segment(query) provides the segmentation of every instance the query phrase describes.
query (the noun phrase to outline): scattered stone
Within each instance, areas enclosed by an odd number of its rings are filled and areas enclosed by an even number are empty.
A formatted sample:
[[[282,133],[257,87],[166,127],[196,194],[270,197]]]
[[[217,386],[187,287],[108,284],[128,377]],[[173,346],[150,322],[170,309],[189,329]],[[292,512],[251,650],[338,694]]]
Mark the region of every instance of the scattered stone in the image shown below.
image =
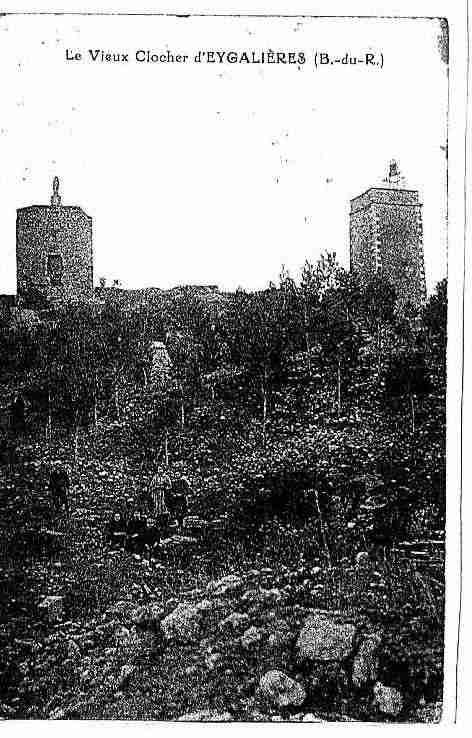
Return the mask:
[[[322,722],[321,719],[312,713],[307,713],[302,717],[302,722]]]
[[[112,605],[108,609],[107,607],[106,615],[116,617],[120,622],[125,623],[131,622],[133,614],[135,611],[135,607],[132,602],[123,600],[119,600]]]
[[[382,641],[382,637],[380,633],[371,633],[361,643],[353,662],[352,673],[352,681],[354,686],[359,688],[371,682],[375,682],[378,676],[378,658],[377,654]]]
[[[314,663],[312,669],[310,676],[310,683],[312,690],[323,696],[331,694],[338,689],[345,674],[341,667],[341,662],[333,661],[320,661]]]
[[[164,615],[164,609],[155,603],[138,608],[132,613],[132,622],[139,628],[146,630],[150,630],[154,631],[158,629],[161,621]]]
[[[300,661],[342,661],[349,657],[353,650],[356,627],[353,623],[344,622],[337,615],[323,612],[314,614],[307,619],[299,635],[296,645],[297,654]]]
[[[197,603],[195,606],[198,611],[203,614],[207,614],[215,609],[215,603],[207,599],[204,599]]]
[[[250,720],[256,722],[262,722],[267,720],[267,717],[260,711],[256,709],[251,712],[250,716]]]
[[[185,722],[228,722],[233,721],[233,716],[228,712],[219,712],[212,710],[202,710],[195,712],[185,714],[177,718],[178,721]]]
[[[63,720],[65,717],[65,713],[64,709],[60,708],[56,708],[51,712],[49,713],[48,718],[48,719],[55,720]]]
[[[99,638],[107,638],[113,635],[116,629],[119,624],[117,620],[112,620],[96,626],[95,631],[95,635]]]
[[[129,639],[130,635],[130,630],[124,626],[120,626],[116,629],[115,634],[115,641],[116,645],[120,645],[125,643]]]
[[[81,656],[81,651],[79,647],[75,641],[69,640],[67,643],[67,656],[71,661],[76,662],[80,660]]]
[[[63,612],[64,598],[61,596],[48,596],[43,600],[39,603],[38,608],[43,611],[47,618],[51,622],[56,622],[62,619]]]
[[[426,723],[440,723],[442,716],[442,702],[434,702],[436,703],[426,704],[417,709],[414,714],[414,720],[419,722]]]
[[[205,655],[205,661],[207,668],[211,671],[220,663],[222,658],[222,654],[217,652],[210,652]]]
[[[403,708],[403,698],[401,692],[395,688],[386,686],[379,682],[374,685],[374,701],[380,712],[393,716],[399,715]]]
[[[249,622],[249,618],[247,614],[234,612],[219,622],[219,630],[223,632],[235,632],[235,633],[244,631]]]
[[[259,594],[260,590],[252,588],[246,591],[241,597],[241,601],[249,605],[254,605],[260,601],[260,596]]]
[[[369,553],[365,551],[362,551],[357,553],[355,560],[356,567],[359,569],[363,569],[367,568],[370,564],[370,558]]]
[[[269,634],[267,643],[270,649],[283,649],[291,645],[294,636],[288,625],[285,621],[279,619],[270,621],[268,626]]]
[[[262,631],[254,626],[252,626],[243,633],[240,640],[242,647],[248,650],[257,644],[262,640]]]
[[[182,550],[195,545],[198,543],[197,539],[193,537],[175,534],[165,539],[161,540],[160,544],[160,548],[166,550],[176,550],[174,551]]]
[[[118,679],[118,689],[121,690],[127,686],[129,682],[131,677],[135,671],[135,666],[129,664],[125,664],[121,669],[119,678]]]
[[[191,599],[195,599],[200,597],[203,593],[203,590],[198,588],[193,588],[188,594],[188,595]]]
[[[278,707],[301,706],[306,698],[306,693],[303,686],[280,670],[275,669],[265,673],[260,680],[259,685],[260,695],[274,706]]]
[[[161,621],[161,628],[166,640],[184,643],[194,641],[198,636],[200,631],[202,618],[201,612],[194,606],[182,603],[175,608],[168,616]]]
[[[220,596],[226,595],[237,591],[242,588],[243,582],[241,578],[235,575],[228,575],[216,581],[211,581],[207,586],[207,591],[213,595]]]

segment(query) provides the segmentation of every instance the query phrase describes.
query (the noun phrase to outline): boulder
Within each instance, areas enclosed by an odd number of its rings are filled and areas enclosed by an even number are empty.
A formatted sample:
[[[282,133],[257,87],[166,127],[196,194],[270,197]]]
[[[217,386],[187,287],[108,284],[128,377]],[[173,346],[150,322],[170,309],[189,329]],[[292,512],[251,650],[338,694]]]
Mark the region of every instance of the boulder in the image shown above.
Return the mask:
[[[353,662],[352,673],[352,681],[354,686],[358,688],[375,681],[378,675],[378,651],[382,641],[382,637],[380,633],[372,633],[367,635],[361,642]]]
[[[384,685],[380,682],[376,682],[374,686],[374,702],[381,713],[393,716],[398,716],[403,708],[403,698],[401,693],[398,689]]]
[[[320,612],[310,616],[305,622],[297,640],[296,647],[297,656],[299,661],[322,661],[341,662],[350,656],[354,648],[354,642],[357,628],[353,623],[344,621],[340,616],[334,613]]]
[[[306,693],[303,686],[280,670],[275,669],[265,673],[261,678],[259,685],[259,692],[262,698],[268,701],[272,706],[277,707],[301,706],[306,698]]]
[[[201,612],[195,606],[182,603],[175,608],[170,614],[161,621],[161,627],[165,640],[184,643],[193,641],[197,639],[201,628],[202,616]]]

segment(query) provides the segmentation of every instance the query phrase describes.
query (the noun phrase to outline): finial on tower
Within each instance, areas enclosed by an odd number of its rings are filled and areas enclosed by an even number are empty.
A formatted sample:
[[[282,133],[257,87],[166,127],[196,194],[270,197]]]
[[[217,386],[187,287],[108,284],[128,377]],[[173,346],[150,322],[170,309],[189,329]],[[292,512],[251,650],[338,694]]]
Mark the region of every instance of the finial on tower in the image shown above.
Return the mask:
[[[398,164],[399,163],[395,160],[391,160],[390,164],[389,165],[389,173],[388,177],[390,182],[398,182],[400,175]]]
[[[59,194],[59,178],[55,175],[53,182],[53,193],[51,197],[51,205],[54,206],[59,206],[61,203],[61,197]]]
[[[401,174],[397,160],[392,159],[389,163],[387,176],[381,181],[389,186],[395,188],[400,188],[405,186],[405,179]]]

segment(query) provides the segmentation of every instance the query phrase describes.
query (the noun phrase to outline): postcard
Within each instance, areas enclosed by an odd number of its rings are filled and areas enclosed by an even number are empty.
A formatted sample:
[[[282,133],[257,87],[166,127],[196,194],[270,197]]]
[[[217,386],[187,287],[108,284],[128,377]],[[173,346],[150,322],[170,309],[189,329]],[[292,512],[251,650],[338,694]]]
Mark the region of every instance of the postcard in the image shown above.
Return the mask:
[[[335,4],[324,3],[326,13],[132,12],[7,12],[0,17],[0,68],[4,90],[0,120],[0,334],[1,716],[7,721],[146,721],[165,726],[193,723],[323,724],[443,724],[455,721],[460,588],[460,465],[464,203],[465,50],[459,10],[438,12],[385,10],[336,13]]]

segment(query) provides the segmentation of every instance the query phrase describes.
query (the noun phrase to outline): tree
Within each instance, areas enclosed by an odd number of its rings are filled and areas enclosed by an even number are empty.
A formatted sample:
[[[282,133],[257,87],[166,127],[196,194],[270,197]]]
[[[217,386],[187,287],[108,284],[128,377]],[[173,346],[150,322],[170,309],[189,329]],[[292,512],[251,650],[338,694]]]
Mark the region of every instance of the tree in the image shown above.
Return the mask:
[[[381,275],[375,275],[367,284],[363,290],[361,299],[366,325],[371,335],[375,337],[377,357],[377,373],[380,378],[382,362],[384,334],[387,326],[393,326],[395,315],[396,293],[392,285]]]
[[[435,293],[430,297],[423,310],[422,319],[432,354],[438,361],[443,374],[445,375],[446,365],[447,325],[447,311],[448,307],[447,292],[447,279],[444,279],[436,285]]]
[[[98,388],[98,377],[103,361],[103,351],[97,327],[97,320],[93,310],[89,305],[66,305],[60,310],[41,335],[40,347],[41,357],[39,370],[47,395],[47,430],[49,438],[51,433],[53,413],[62,418],[74,432],[75,457],[77,455],[78,428],[82,424],[88,424],[92,418],[96,421],[96,407]]]
[[[262,403],[262,436],[264,446],[266,441],[269,393],[273,381],[281,375],[284,358],[288,352],[287,327],[281,319],[283,312],[283,296],[279,290],[273,286],[264,291],[250,294],[244,293],[239,294],[236,299],[237,315],[233,340],[233,355],[239,365],[243,365],[251,383],[260,395]]]
[[[360,330],[356,310],[356,292],[355,285],[346,274],[343,286],[328,289],[323,296],[320,307],[320,322],[319,339],[324,355],[325,361],[334,368],[336,379],[336,401],[338,417],[341,417],[342,405],[342,386],[347,377],[347,371],[356,365],[361,341]]]
[[[342,282],[345,272],[337,262],[335,253],[326,252],[322,254],[315,265],[306,260],[302,270],[299,294],[301,318],[305,347],[307,354],[308,371],[311,375],[311,349],[316,343],[320,343],[320,334],[323,319],[321,305],[324,295],[330,290],[337,289]]]
[[[287,350],[294,352],[300,350],[304,347],[307,353],[308,368],[310,372],[310,342],[307,334],[306,317],[306,306],[302,289],[298,285],[283,266],[279,278],[280,304],[280,321],[286,330]]]
[[[385,389],[386,397],[390,401],[405,397],[408,401],[410,413],[411,433],[415,435],[416,425],[416,398],[428,393],[430,389],[430,382],[426,366],[424,353],[419,351],[403,351],[391,356],[385,378]]]
[[[196,394],[201,390],[202,374],[201,347],[194,339],[190,333],[174,332],[169,337],[167,344],[168,351],[173,365],[173,372],[176,379],[176,387],[179,399],[181,430],[185,428],[186,407],[194,403]]]

